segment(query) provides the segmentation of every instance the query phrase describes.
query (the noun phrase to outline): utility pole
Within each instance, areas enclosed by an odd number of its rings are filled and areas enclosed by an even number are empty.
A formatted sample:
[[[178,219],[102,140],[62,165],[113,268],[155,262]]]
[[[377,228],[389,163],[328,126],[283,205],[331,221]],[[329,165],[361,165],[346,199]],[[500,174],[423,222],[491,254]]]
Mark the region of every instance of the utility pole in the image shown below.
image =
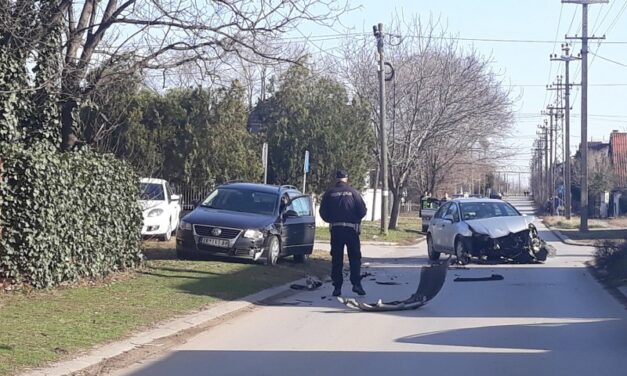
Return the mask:
[[[582,48],[581,52],[582,60],[581,73],[582,71],[581,108],[581,156],[582,160],[581,195],[581,211],[580,232],[588,232],[588,160],[587,123],[588,111],[587,107],[588,77],[588,43],[589,39],[605,39],[605,37],[588,37],[588,5],[593,4],[601,4],[608,3],[608,0],[562,0],[562,3],[572,3],[582,5],[582,36],[566,37],[566,39],[581,39],[582,43]]]
[[[377,41],[377,48],[379,56],[379,64],[378,68],[379,80],[380,119],[380,127],[379,132],[381,155],[382,188],[381,219],[381,226],[380,233],[387,236],[388,230],[388,207],[389,201],[388,176],[388,153],[387,148],[386,125],[385,81],[384,41],[383,24],[379,23],[378,25],[373,26],[373,33]]]
[[[550,58],[553,61],[563,61],[565,64],[564,107],[565,114],[564,147],[564,187],[565,215],[566,219],[571,219],[572,211],[572,197],[571,188],[572,184],[571,179],[571,163],[570,140],[570,89],[573,84],[570,83],[569,70],[569,65],[571,61],[580,60],[581,56],[572,56],[570,53],[570,46],[567,42],[561,45],[563,54],[559,57],[555,54],[552,54]]]

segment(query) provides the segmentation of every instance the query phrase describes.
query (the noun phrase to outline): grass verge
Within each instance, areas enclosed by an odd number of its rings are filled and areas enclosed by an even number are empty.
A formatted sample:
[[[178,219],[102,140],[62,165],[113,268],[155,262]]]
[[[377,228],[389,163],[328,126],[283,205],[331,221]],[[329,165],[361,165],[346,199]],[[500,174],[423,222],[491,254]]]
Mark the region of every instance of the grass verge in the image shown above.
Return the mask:
[[[595,262],[594,264],[603,283],[611,287],[623,286],[627,285],[627,241],[618,242],[604,241],[597,244],[595,255]]]
[[[107,280],[47,291],[20,291],[0,294],[0,375],[12,375],[27,367],[34,367],[70,356],[78,351],[123,338],[136,331],[180,314],[196,311],[220,301],[236,299],[270,287],[282,284],[306,275],[328,275],[329,265],[324,255],[314,255],[307,264],[298,264],[285,260],[275,267],[268,267],[250,263],[211,261],[180,261],[174,259],[173,243],[164,244],[149,242],[146,252],[149,259],[141,270],[124,274],[118,274]]]
[[[363,222],[360,237],[362,241],[398,242],[404,244],[409,244],[414,242],[422,236],[421,229],[421,222],[420,218],[412,216],[404,216],[398,218],[398,225],[396,229],[390,229],[387,236],[380,236],[380,221],[373,221]],[[325,227],[320,227],[316,229],[316,240],[321,241],[326,241],[330,240],[330,236],[329,229]]]
[[[547,225],[559,229],[568,229],[566,230],[575,229],[579,229],[580,222],[580,218],[575,216],[568,220],[564,217],[558,216],[543,216],[543,222]],[[607,221],[594,219],[590,219],[588,223],[589,229],[594,229],[609,228],[613,226]]]

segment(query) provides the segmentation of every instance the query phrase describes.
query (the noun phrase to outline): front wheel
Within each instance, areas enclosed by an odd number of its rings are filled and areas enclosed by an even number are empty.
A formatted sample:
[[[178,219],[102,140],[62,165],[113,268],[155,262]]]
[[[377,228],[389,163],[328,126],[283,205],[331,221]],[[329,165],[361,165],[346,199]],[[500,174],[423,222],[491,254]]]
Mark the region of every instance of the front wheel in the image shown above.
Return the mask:
[[[471,259],[471,257],[467,248],[464,239],[459,239],[459,237],[456,241],[455,246],[455,252],[457,260],[458,263],[462,265],[466,265],[470,263]]]
[[[434,261],[439,260],[440,256],[440,252],[435,251],[435,249],[433,243],[432,238],[429,234],[427,237],[427,246],[428,256],[430,260]]]
[[[171,225],[168,225],[168,226],[167,230],[165,234],[159,236],[159,240],[162,241],[167,241],[171,240],[173,231]]]
[[[278,238],[275,236],[270,236],[270,238],[268,239],[266,255],[266,265],[273,266],[277,264],[280,252],[280,244]]]

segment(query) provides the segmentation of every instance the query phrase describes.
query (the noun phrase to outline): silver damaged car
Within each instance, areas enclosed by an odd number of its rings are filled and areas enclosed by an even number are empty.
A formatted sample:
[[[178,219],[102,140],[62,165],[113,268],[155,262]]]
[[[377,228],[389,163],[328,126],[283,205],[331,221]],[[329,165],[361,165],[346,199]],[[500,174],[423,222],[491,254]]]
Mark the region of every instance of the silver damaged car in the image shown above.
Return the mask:
[[[428,256],[432,260],[440,259],[440,253],[448,253],[456,256],[458,263],[467,264],[474,258],[482,260],[497,260],[502,259],[522,263],[545,261],[549,252],[546,245],[538,236],[537,230],[533,223],[534,217],[523,215],[510,204],[504,201],[496,199],[474,198],[463,198],[452,200],[441,206],[432,219],[430,223],[427,235]]]

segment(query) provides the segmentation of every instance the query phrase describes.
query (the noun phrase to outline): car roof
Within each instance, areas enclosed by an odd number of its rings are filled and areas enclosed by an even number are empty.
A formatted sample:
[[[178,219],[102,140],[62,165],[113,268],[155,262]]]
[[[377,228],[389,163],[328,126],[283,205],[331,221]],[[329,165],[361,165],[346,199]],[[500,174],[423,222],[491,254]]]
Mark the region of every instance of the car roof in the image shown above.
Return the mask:
[[[268,193],[276,193],[290,191],[300,192],[294,186],[286,185],[281,186],[265,184],[256,183],[240,182],[236,182],[232,183],[226,183],[219,186],[219,187],[224,188],[243,190],[254,191]]]
[[[449,201],[460,203],[469,203],[484,202],[488,202],[505,203],[505,201],[499,199],[483,198],[467,197],[469,198],[455,198]]]
[[[157,178],[141,178],[140,181],[141,183],[154,184],[163,184],[167,182],[166,180]]]

